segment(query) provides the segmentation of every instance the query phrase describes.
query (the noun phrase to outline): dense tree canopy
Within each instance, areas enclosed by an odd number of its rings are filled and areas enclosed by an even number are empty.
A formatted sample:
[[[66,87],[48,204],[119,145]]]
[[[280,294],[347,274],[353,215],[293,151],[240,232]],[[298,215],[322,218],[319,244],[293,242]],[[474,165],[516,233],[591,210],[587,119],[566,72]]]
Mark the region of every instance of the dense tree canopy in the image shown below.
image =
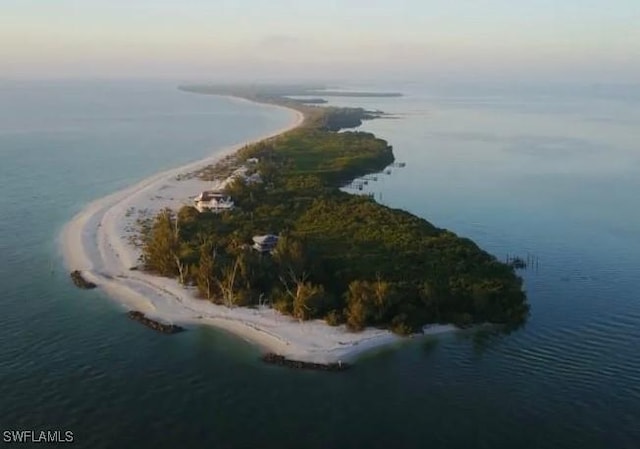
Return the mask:
[[[451,322],[464,325],[480,322],[519,324],[526,319],[528,308],[520,279],[513,268],[480,249],[476,244],[404,211],[388,208],[367,197],[350,195],[340,190],[341,186],[359,176],[381,171],[393,161],[392,149],[385,141],[363,132],[335,132],[340,128],[360,119],[367,112],[359,109],[314,108],[313,120],[307,120],[304,126],[281,136],[246,147],[238,153],[238,163],[258,157],[257,169],[264,182],[250,185],[237,181],[228,188],[238,207],[222,214],[200,213],[186,206],[176,215],[166,210],[157,216],[145,239],[144,258],[146,269],[165,276],[177,276],[182,282],[195,284],[204,299],[230,306],[269,303],[282,312],[303,320],[323,317],[331,324],[346,323],[349,328],[356,331],[368,326],[388,327],[399,333],[411,332],[430,322]],[[281,238],[272,254],[260,254],[249,247],[252,237],[261,234],[277,234]]]

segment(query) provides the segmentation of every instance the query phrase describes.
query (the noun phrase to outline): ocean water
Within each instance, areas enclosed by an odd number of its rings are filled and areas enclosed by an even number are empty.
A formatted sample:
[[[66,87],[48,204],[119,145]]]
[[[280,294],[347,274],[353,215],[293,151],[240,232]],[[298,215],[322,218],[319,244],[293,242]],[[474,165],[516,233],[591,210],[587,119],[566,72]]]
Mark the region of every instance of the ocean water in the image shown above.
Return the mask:
[[[223,332],[205,327],[167,338],[127,320],[122,309],[98,291],[75,290],[62,267],[56,240],[59,230],[84,204],[154,173],[199,158],[212,151],[278,129],[290,119],[288,113],[246,103],[179,92],[170,83],[70,83],[0,84],[0,255],[0,430],[72,430],[78,447],[355,448],[640,448],[640,175],[640,95],[637,88],[441,86],[414,84],[387,87],[405,92],[405,98],[335,99],[331,103],[382,109],[394,117],[368,122],[362,127],[390,140],[398,160],[407,163],[366,186],[382,204],[405,209],[472,239],[497,256],[515,255],[537,257],[538,267],[522,273],[533,311],[526,327],[508,336],[468,332],[431,339],[418,339],[365,356],[351,371],[341,374],[293,371],[260,364],[256,347]]]

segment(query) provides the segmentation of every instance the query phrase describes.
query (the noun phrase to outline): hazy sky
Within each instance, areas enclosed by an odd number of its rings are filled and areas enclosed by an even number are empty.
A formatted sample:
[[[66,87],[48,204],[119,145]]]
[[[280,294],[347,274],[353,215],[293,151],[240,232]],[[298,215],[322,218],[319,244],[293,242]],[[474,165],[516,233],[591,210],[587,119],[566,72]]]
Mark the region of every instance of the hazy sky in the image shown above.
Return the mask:
[[[636,82],[640,77],[640,0],[302,0],[0,0],[0,77],[89,77],[242,78],[246,79],[271,78],[287,73],[291,77],[384,77],[409,79],[424,76],[479,76],[568,78],[578,76],[588,80]]]

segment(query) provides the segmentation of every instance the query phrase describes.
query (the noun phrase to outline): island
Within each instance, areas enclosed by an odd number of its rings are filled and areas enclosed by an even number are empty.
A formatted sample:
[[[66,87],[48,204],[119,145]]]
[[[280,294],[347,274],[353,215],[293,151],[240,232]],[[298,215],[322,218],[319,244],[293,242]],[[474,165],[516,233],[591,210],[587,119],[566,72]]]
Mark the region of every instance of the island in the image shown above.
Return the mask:
[[[323,106],[320,96],[345,95],[315,86],[182,86],[181,90],[201,94],[224,95],[296,111],[296,120],[286,130],[227,151],[223,157],[215,157],[164,173],[90,205],[66,227],[63,240],[77,252],[66,251],[68,265],[146,316],[183,323],[207,323],[237,333],[267,349],[271,362],[292,361],[291,366],[340,366],[366,350],[402,340],[406,335],[443,332],[489,322],[510,330],[523,324],[530,312],[522,282],[513,266],[480,249],[475,243],[405,211],[378,204],[371,196],[347,193],[343,188],[355,179],[373,176],[395,163],[392,145],[370,133],[353,130],[365,121],[385,116],[381,111]],[[393,96],[398,94],[349,92],[347,96]],[[95,225],[95,236],[85,231]],[[310,102],[296,96],[311,96]]]
[[[519,324],[525,319],[528,310],[521,280],[510,266],[499,261],[470,241],[403,211],[383,206],[370,197],[346,193],[340,188],[354,179],[381,171],[394,162],[392,146],[370,133],[342,130],[357,126],[378,114],[359,108],[311,107],[303,100],[292,100],[288,91],[245,91],[235,88],[233,95],[292,107],[304,113],[305,121],[300,127],[271,139],[247,146],[215,166],[203,168],[193,175],[209,181],[225,180],[240,168],[244,171],[219,190],[235,202],[232,210],[197,210],[195,206],[185,206],[176,213],[166,209],[154,218],[144,238],[143,268],[163,276],[178,277],[182,283],[196,285],[201,298],[231,307],[247,307],[268,303],[280,312],[302,320],[323,319],[330,325],[346,324],[350,330],[359,331],[368,326],[384,327],[400,334],[413,334],[429,323],[452,323],[462,326],[479,323]],[[183,89],[201,93],[224,93],[213,88],[195,86]],[[258,247],[260,237],[272,239],[272,247]]]

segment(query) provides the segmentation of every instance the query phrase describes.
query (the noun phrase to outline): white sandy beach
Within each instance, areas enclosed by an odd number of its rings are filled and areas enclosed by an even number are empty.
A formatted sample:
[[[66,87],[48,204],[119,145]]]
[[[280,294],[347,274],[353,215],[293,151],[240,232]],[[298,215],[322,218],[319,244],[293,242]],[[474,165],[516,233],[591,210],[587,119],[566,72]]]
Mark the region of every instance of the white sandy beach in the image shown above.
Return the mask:
[[[209,324],[233,333],[261,346],[267,350],[295,360],[322,363],[352,360],[364,351],[405,340],[387,331],[375,329],[368,329],[359,333],[348,332],[343,326],[333,328],[322,321],[301,322],[280,314],[272,309],[227,308],[196,298],[194,290],[186,288],[173,279],[163,278],[130,269],[138,263],[140,252],[129,240],[139,215],[136,211],[146,210],[152,213],[167,207],[177,210],[200,192],[211,187],[211,183],[196,179],[176,180],[177,176],[213,164],[247,144],[243,143],[199,161],[155,175],[135,185],[90,203],[64,227],[60,239],[65,264],[69,270],[80,270],[86,279],[94,282],[127,309],[140,310],[150,317],[166,322],[184,324]],[[262,140],[299,126],[303,120],[303,115],[297,111],[291,110],[294,116],[289,126],[256,140]],[[426,335],[453,331],[455,327],[448,325],[436,325],[425,328]]]

